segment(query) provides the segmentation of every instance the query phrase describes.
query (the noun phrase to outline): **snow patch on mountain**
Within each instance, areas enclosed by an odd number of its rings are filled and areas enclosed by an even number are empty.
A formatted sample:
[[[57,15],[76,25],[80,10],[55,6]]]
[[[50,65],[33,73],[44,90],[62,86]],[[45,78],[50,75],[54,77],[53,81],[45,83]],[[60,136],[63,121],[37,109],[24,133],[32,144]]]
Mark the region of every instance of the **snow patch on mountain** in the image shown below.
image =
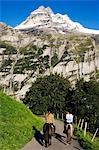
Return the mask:
[[[84,28],[81,24],[77,22],[73,22],[68,16],[69,15],[62,15],[58,13],[56,14],[54,14],[50,7],[45,8],[44,6],[40,6],[39,8],[32,12],[31,13],[29,17],[19,25],[14,28],[15,29],[23,30],[27,29],[25,30],[32,28],[36,28],[40,29],[40,28],[44,29],[45,27],[49,29],[49,28],[52,29],[57,29],[57,32],[63,31],[64,32],[68,30],[68,31],[73,32],[89,33],[90,34],[99,34],[99,30],[95,30]]]

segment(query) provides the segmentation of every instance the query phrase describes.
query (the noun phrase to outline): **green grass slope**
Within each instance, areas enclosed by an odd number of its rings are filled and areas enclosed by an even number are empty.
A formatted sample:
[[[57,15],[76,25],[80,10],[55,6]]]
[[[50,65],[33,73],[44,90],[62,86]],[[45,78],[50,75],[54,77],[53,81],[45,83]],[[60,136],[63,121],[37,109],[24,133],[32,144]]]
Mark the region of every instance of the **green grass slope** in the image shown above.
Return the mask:
[[[43,123],[42,119],[32,114],[32,112],[28,109],[27,109],[25,105],[14,100],[5,94],[1,92],[0,93],[0,149],[5,150],[17,150],[21,149],[22,146],[30,140],[33,136],[35,132],[34,130],[33,132],[33,126],[34,126],[39,130],[41,130],[43,125]]]

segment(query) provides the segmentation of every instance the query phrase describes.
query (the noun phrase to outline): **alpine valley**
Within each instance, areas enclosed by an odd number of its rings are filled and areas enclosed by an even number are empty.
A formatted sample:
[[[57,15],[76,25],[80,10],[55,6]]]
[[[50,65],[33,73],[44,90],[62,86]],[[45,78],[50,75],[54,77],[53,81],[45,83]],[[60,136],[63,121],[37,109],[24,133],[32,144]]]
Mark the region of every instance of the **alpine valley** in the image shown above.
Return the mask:
[[[39,8],[32,12],[29,17],[27,17],[25,21],[15,27],[14,28],[1,22],[0,25],[0,86],[4,88],[4,91],[11,95],[13,95],[18,99],[23,98],[30,87],[37,77],[47,75],[51,73],[55,74],[56,73],[60,74],[69,79],[73,86],[77,79],[85,78],[83,79],[87,81],[91,78],[94,78],[99,81],[99,30],[93,30],[85,28],[77,22],[73,22],[67,15],[55,14],[49,7],[45,8],[44,6],[40,6]]]

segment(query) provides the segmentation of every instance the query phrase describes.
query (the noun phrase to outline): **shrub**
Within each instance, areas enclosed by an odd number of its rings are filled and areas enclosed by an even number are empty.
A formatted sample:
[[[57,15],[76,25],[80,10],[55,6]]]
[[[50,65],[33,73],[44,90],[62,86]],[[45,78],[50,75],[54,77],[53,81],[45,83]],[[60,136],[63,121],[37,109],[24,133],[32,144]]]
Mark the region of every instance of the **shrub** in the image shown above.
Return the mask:
[[[91,133],[87,133],[85,137],[84,134],[83,130],[81,130],[76,127],[75,128],[76,134],[78,137],[80,145],[86,150],[98,150],[99,148],[99,138],[94,139],[93,143],[91,140],[92,138],[92,134]]]

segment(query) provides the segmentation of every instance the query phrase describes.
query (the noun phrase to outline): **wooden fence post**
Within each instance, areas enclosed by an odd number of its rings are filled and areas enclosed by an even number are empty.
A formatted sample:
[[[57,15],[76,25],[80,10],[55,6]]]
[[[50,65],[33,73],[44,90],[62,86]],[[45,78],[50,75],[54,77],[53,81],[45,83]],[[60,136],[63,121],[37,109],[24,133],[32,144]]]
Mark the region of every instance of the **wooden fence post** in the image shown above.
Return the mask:
[[[86,135],[87,123],[86,121],[85,123],[84,133],[84,137]]]
[[[74,122],[77,126],[77,116],[75,116],[75,118]]]
[[[43,116],[45,116],[45,112],[44,111]]]
[[[57,113],[57,119],[59,119],[59,113]]]
[[[62,120],[64,120],[63,113],[62,114]]]
[[[84,121],[84,119],[82,119],[81,125],[80,129],[82,129]]]
[[[98,131],[98,128],[97,128],[91,141],[93,142],[94,139]]]
[[[78,125],[78,129],[80,127],[81,119],[80,118]]]

